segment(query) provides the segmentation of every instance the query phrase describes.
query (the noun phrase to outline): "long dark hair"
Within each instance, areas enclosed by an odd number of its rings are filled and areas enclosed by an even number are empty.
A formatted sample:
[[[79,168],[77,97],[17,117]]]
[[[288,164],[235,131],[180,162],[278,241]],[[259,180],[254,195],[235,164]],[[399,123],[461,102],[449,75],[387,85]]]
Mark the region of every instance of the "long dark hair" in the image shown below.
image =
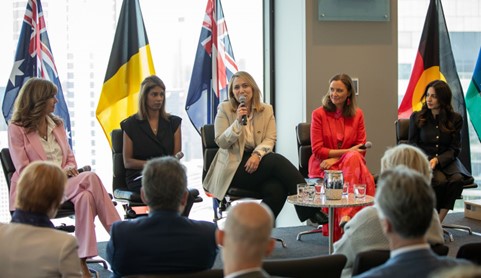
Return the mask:
[[[434,80],[427,85],[424,92],[423,96],[421,98],[421,102],[423,103],[422,108],[419,113],[417,118],[416,123],[418,127],[422,127],[426,123],[430,110],[427,106],[426,101],[426,96],[429,88],[433,88],[436,94],[436,97],[440,106],[438,117],[439,127],[442,132],[448,132],[446,133],[454,132],[455,128],[453,122],[453,118],[455,113],[451,103],[452,97],[452,92],[448,84],[441,80]]]
[[[356,94],[354,87],[354,83],[349,75],[343,73],[339,73],[330,78],[329,84],[334,81],[341,81],[345,86],[349,94],[343,107],[342,115],[346,117],[351,117],[355,116],[356,111],[357,107]],[[330,98],[330,94],[329,89],[327,93],[322,100],[322,105],[325,110],[331,112],[336,112],[336,106],[332,102]]]

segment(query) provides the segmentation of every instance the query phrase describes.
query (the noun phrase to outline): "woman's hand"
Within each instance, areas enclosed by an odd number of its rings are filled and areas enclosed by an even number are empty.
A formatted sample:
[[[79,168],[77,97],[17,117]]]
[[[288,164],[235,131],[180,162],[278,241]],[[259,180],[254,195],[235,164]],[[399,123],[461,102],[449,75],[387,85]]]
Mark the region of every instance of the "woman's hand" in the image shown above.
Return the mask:
[[[243,104],[239,104],[241,105],[238,105],[237,112],[237,121],[240,123],[242,123],[242,118],[244,115],[248,115],[248,111],[247,107]]]
[[[65,168],[64,171],[67,176],[67,177],[71,177],[76,176],[79,174],[78,170],[71,166],[69,166]]]
[[[328,170],[332,165],[338,161],[338,158],[330,158],[323,160],[320,164],[320,168],[324,170]]]
[[[436,169],[435,168],[438,164],[439,162],[437,158],[438,157],[436,157],[432,158],[429,162],[430,164],[430,168],[432,169]]]
[[[254,154],[253,154],[247,161],[244,167],[247,173],[251,174],[255,172],[258,168],[260,162],[260,158],[258,155]]]

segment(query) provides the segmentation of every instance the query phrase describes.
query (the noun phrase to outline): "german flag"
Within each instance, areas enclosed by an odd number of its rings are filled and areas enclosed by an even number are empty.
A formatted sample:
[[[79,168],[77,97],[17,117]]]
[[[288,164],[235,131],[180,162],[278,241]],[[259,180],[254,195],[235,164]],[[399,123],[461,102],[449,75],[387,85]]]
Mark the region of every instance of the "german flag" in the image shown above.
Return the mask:
[[[419,111],[422,106],[421,99],[427,84],[434,80],[443,80],[449,84],[453,94],[453,99],[452,103],[454,110],[463,116],[462,145],[462,151],[459,156],[460,159],[469,172],[471,170],[469,138],[464,95],[457,71],[452,51],[448,30],[446,24],[441,0],[431,0],[429,5],[423,30],[411,77],[405,94],[398,111],[398,118],[409,118],[413,111]]]
[[[138,0],[124,0],[122,6],[111,53],[103,86],[96,112],[97,119],[101,125],[110,145],[111,145],[110,133],[113,129],[120,128],[120,122],[127,117],[137,112],[138,106],[137,100],[141,82],[148,76],[155,74],[148,38],[146,32],[140,7]]]

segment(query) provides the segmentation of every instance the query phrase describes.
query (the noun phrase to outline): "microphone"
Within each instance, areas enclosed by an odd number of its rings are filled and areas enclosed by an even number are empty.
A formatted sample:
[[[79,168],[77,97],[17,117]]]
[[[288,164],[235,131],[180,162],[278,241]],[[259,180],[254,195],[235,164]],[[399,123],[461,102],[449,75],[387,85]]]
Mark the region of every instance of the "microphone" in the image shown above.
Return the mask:
[[[78,173],[81,173],[85,171],[91,171],[91,166],[87,165],[85,166],[84,166],[81,168],[77,169]]]
[[[183,158],[184,157],[184,153],[181,151],[177,153],[174,155],[175,158],[179,160]]]
[[[369,141],[366,142],[366,143],[361,146],[360,145],[360,149],[368,149],[372,147],[372,143]]]
[[[242,94],[239,98],[240,105],[245,106],[246,97],[243,95]],[[241,124],[243,125],[247,125],[247,115],[243,115],[241,119]]]

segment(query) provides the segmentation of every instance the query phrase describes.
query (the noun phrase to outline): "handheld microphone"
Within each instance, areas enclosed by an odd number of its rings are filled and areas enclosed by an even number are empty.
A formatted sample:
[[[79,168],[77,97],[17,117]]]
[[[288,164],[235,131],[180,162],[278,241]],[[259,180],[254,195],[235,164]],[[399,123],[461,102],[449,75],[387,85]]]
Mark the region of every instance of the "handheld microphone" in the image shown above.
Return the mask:
[[[84,166],[81,168],[77,169],[78,173],[81,173],[85,171],[91,171],[91,166],[87,165],[85,166]]]
[[[242,94],[239,98],[240,105],[245,106],[246,97],[243,95]],[[243,125],[247,125],[247,115],[243,115],[241,119],[241,124]]]
[[[181,152],[176,153],[174,156],[175,158],[179,160],[183,158],[184,157],[184,153],[180,151]]]
[[[367,141],[367,142],[358,148],[363,149],[368,149],[372,147],[372,143],[369,141]]]

